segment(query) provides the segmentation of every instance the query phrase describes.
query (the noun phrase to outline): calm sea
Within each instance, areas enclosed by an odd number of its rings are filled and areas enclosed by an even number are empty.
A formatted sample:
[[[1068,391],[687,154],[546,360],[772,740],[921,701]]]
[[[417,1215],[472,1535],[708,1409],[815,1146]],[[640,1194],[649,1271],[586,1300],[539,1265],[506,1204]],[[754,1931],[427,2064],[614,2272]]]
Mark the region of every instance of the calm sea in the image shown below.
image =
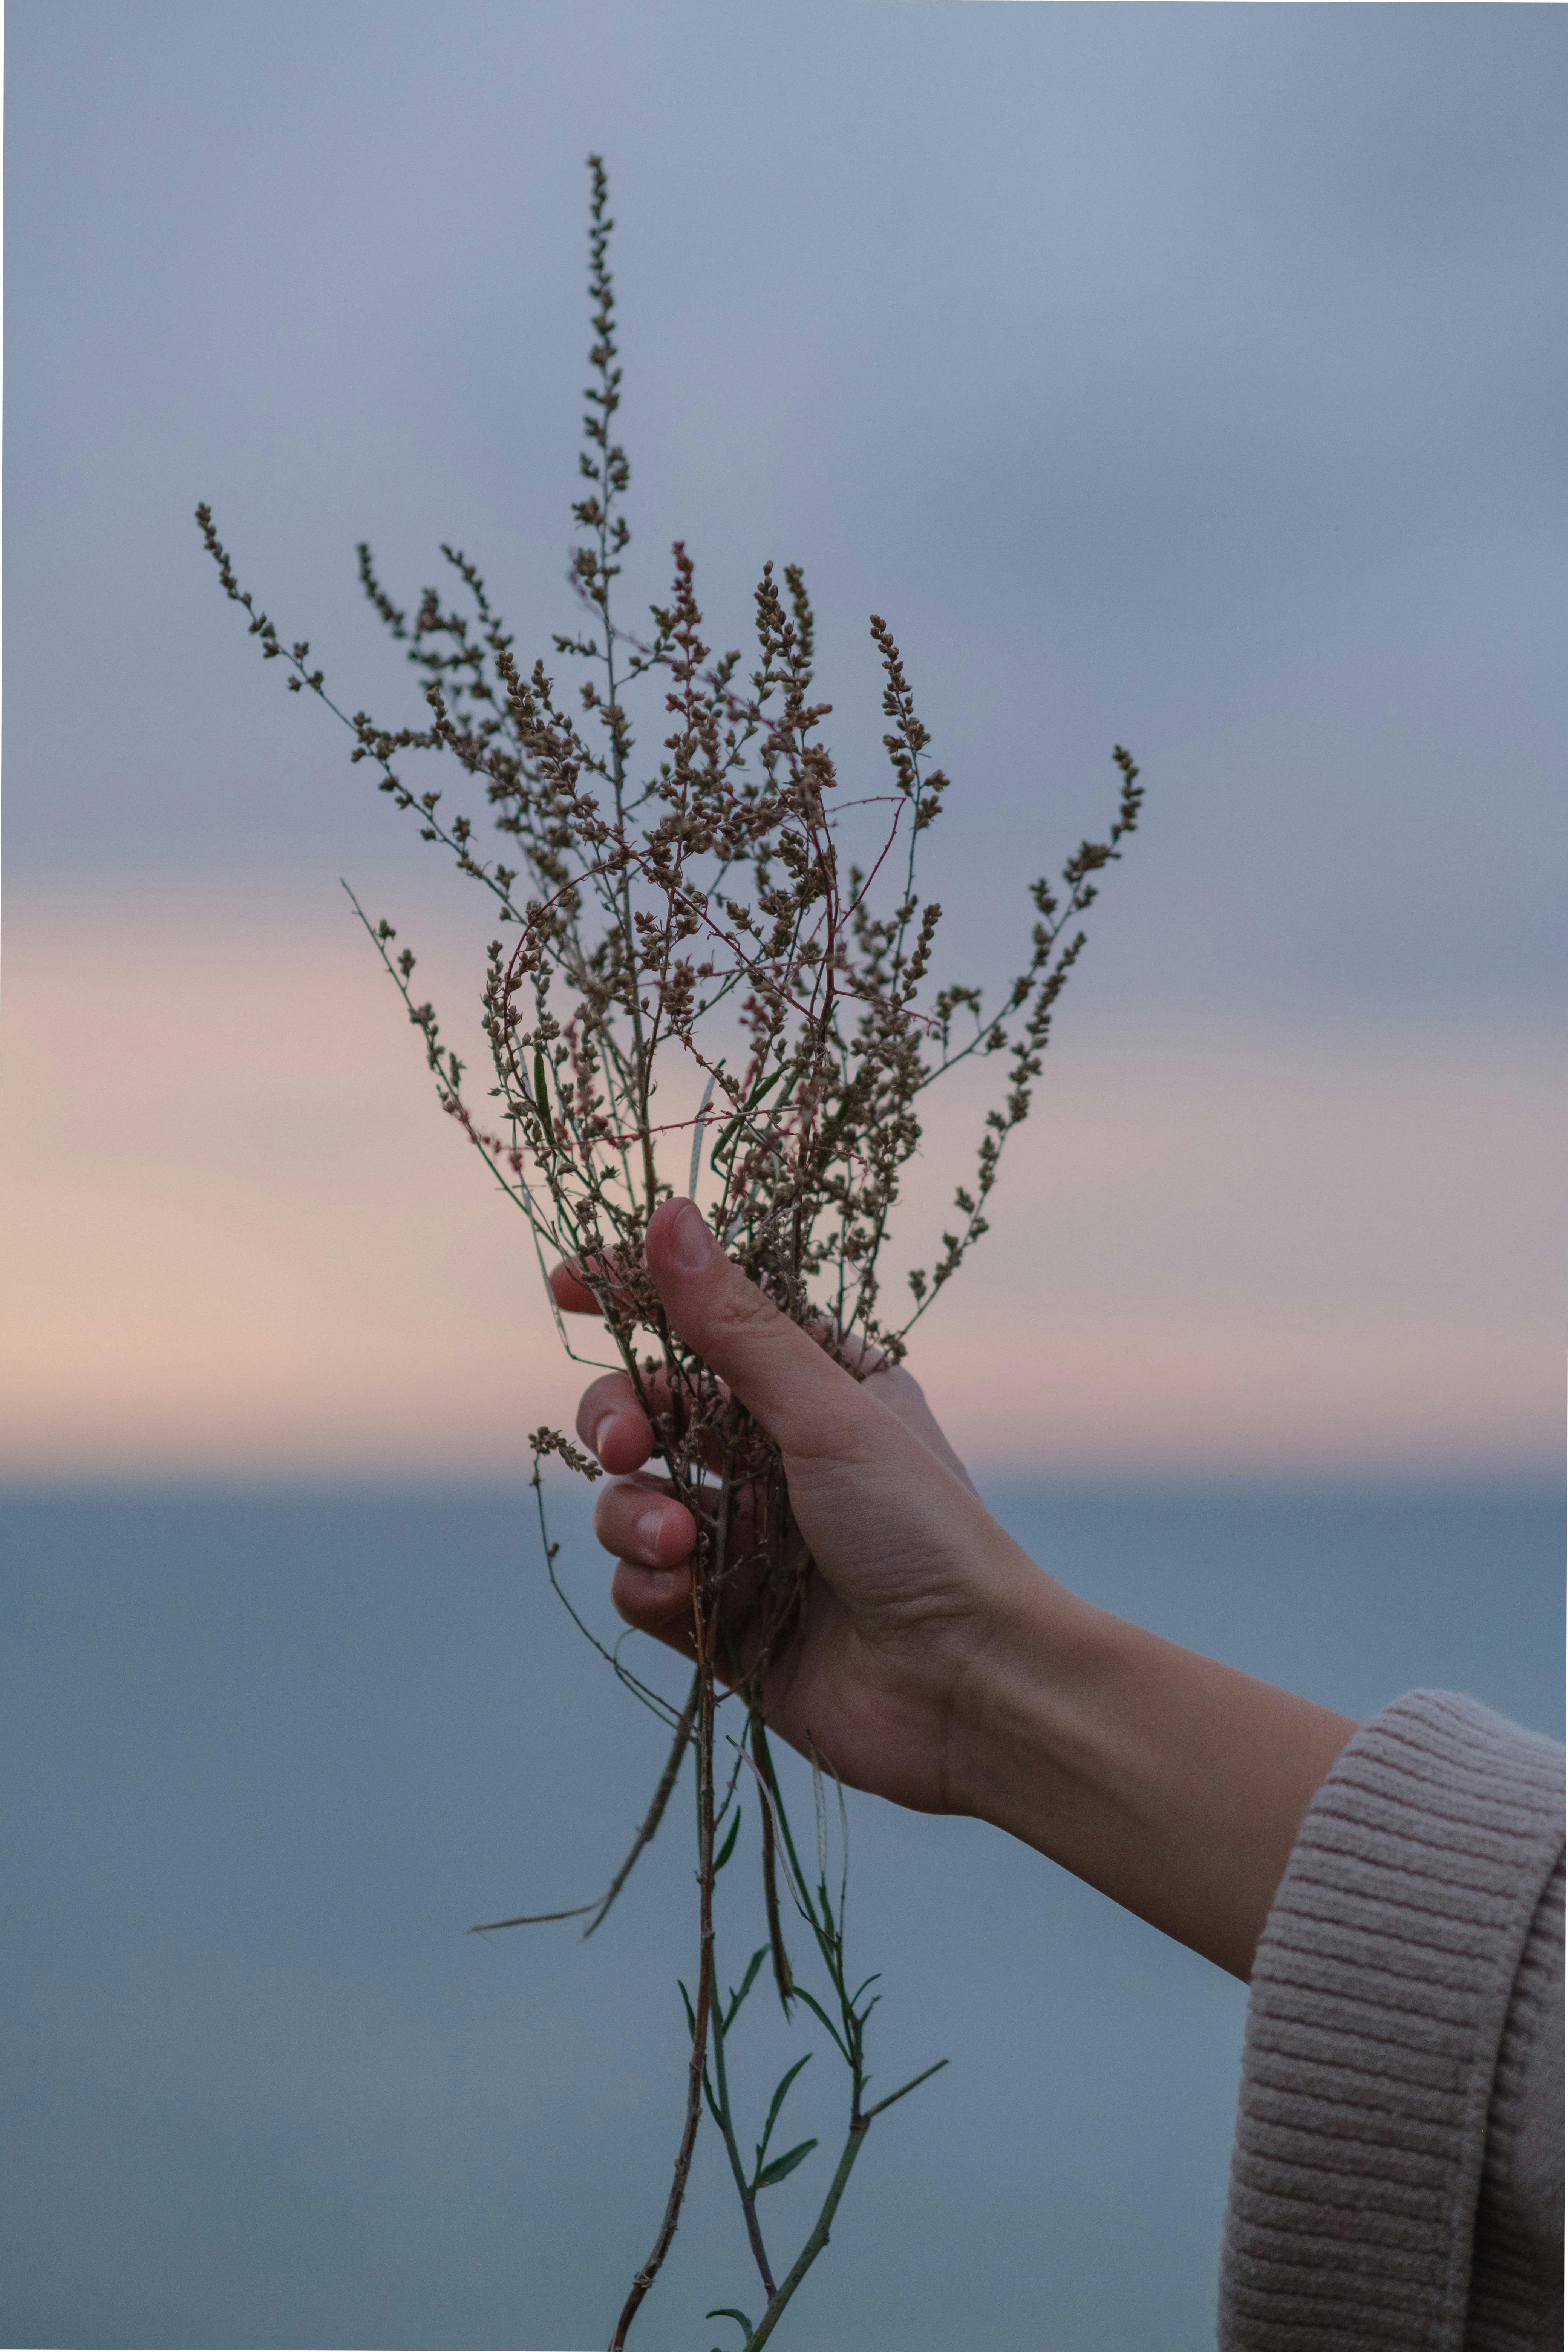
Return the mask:
[[[600,2343],[658,2221],[678,2127],[685,2035],[676,1979],[692,1969],[689,1800],[678,1807],[604,1931],[584,1946],[572,1924],[469,1938],[469,1922],[585,1900],[607,1879],[644,1807],[661,1736],[574,1630],[544,1581],[528,1494],[16,1496],[2,1504],[5,1793],[5,2192],[0,2200],[0,2336],[7,2345],[93,2347],[577,2347]],[[872,2057],[884,2089],[943,2054],[949,2069],[878,2125],[780,2351],[1178,2352],[1212,2344],[1214,2288],[1244,1990],[994,1832],[851,1801],[850,1948],[860,1972],[885,1971]],[[1552,1492],[1075,1491],[1012,1486],[990,1499],[1037,1559],[1093,1599],[1179,1640],[1360,1715],[1417,1685],[1465,1689],[1534,1727],[1562,1736],[1563,1507]],[[638,2341],[680,2347],[738,2340],[707,2307],[755,2305],[715,2133],[701,2138],[688,2217]],[[841,2087],[823,2047],[790,2098],[795,2137],[824,2144],[769,2200],[778,2245],[806,2228],[840,2125]],[[739,2072],[752,2107],[813,2037],[759,1998]],[[606,1633],[603,1574],[577,1507],[560,1507],[563,1581]],[[735,1979],[756,1937],[756,1895],[743,1858],[721,1881],[721,1971]]]

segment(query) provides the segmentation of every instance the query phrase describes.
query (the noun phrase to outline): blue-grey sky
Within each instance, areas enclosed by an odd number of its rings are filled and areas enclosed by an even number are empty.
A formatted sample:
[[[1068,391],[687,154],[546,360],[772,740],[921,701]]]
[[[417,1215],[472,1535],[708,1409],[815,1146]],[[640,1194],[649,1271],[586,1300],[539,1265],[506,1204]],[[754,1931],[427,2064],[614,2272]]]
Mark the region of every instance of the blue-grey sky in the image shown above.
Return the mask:
[[[1517,1469],[1558,1413],[1529,1349],[1559,1297],[1538,1038],[1562,976],[1564,12],[1548,7],[492,5],[489,0],[13,0],[7,12],[6,884],[14,907],[7,1142],[19,1167],[13,1477],[247,1467],[507,1475],[541,1406],[537,1365],[456,1165],[430,1174],[390,1112],[392,1041],[320,950],[340,871],[432,918],[442,879],[222,603],[189,517],[202,497],[286,635],[309,636],[347,705],[421,710],[356,594],[353,545],[369,536],[400,595],[437,576],[443,537],[480,562],[529,651],[560,625],[585,337],[584,154],[612,169],[639,597],[687,538],[719,644],[737,643],[764,558],[808,566],[845,776],[871,773],[881,724],[865,615],[889,615],[955,787],[937,847],[956,947],[1009,964],[1026,879],[1105,809],[1113,740],[1143,761],[1150,808],[1068,1010],[1089,1060],[1112,1028],[1148,1065],[1057,1110],[1014,1195],[1050,1242],[998,1267],[1057,1353],[1028,1360],[1047,1401],[1091,1390],[1124,1458],[1074,1423],[1050,1460],[1183,1464],[1205,1417],[1232,1465],[1300,1425],[1300,1462],[1353,1465],[1341,1423],[1396,1427],[1389,1461]],[[466,1501],[8,1501],[10,1777],[5,2335],[38,2345],[603,2341],[606,2278],[643,2253],[679,2092],[689,1868],[673,1844],[636,1884],[616,1937],[464,1942],[470,1917],[591,1882],[641,1806],[644,1729],[554,1617],[515,1497]],[[883,2065],[955,2062],[868,2157],[801,2336],[821,2346],[1187,2352],[1209,2342],[1241,1990],[992,1832],[856,1806],[855,1935],[889,1978]],[[1544,1729],[1558,1728],[1556,1507],[1545,1496],[1055,1497],[997,1493],[1022,1541],[1095,1601],[1358,1714],[1416,1682],[1458,1684]],[[710,2280],[742,2290],[711,2143],[647,2342],[706,2346]],[[1250,1076],[1228,1094],[1192,1044],[1252,1024]],[[935,1376],[974,1390],[978,1325],[931,1339]],[[564,1572],[603,1617],[603,1563],[570,1513]],[[470,1399],[502,1414],[482,1456],[461,1451]],[[1163,1388],[1192,1410],[1142,1457]],[[269,999],[261,940],[272,921],[291,980]],[[1264,1400],[1257,1428],[1206,1372]]]
[[[984,958],[998,894],[1104,805],[1110,743],[1131,742],[1153,786],[1146,837],[1119,887],[1090,991],[1174,994],[1355,1023],[1371,1006],[1536,1019],[1559,968],[1563,761],[1564,87],[1568,27],[1556,8],[533,5],[292,5],[18,0],[8,14],[8,852],[11,886],[59,871],[393,870],[411,856],[387,810],[350,776],[322,717],[285,698],[217,595],[187,518],[203,495],[285,633],[309,635],[350,704],[416,707],[356,600],[352,544],[369,535],[400,590],[435,577],[443,536],[479,559],[530,647],[567,616],[563,570],[584,341],[583,154],[601,147],[612,169],[637,532],[629,587],[655,593],[675,534],[691,542],[720,643],[737,641],[763,558],[803,560],[817,589],[837,738],[850,773],[879,755],[867,611],[892,619],[955,786],[944,880],[955,936]]]

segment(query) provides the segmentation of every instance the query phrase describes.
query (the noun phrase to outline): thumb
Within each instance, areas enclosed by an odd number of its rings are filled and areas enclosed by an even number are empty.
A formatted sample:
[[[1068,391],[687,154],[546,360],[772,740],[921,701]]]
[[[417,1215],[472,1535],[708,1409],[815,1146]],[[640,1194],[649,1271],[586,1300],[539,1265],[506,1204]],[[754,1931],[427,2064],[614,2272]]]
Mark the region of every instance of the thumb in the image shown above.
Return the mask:
[[[661,1203],[647,1227],[646,1259],[675,1330],[726,1383],[788,1457],[858,1456],[900,1428],[896,1419],[805,1331],[785,1316],[728,1259],[694,1203],[679,1198]]]

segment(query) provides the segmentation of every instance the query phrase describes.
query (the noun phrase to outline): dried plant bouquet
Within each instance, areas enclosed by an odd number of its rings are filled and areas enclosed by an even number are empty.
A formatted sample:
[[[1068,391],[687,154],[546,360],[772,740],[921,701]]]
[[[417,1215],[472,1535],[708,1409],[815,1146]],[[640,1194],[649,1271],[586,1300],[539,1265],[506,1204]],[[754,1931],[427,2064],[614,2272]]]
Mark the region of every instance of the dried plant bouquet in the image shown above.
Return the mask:
[[[428,589],[412,617],[384,590],[366,545],[358,550],[363,589],[424,680],[424,722],[390,728],[333,702],[306,643],[286,644],[238,581],[205,505],[196,516],[227,594],[243,607],[263,654],[342,719],[384,793],[490,898],[494,926],[482,995],[490,1084],[476,1099],[390,924],[359,914],[422,1039],[439,1098],[527,1222],[542,1268],[567,1260],[599,1304],[615,1357],[647,1407],[664,1471],[698,1525],[692,1597],[695,1672],[683,1706],[667,1702],[606,1649],[616,1674],[669,1727],[669,1755],[630,1853],[595,1903],[493,1925],[584,1916],[593,1933],[659,1826],[689,1750],[696,1762],[699,1919],[686,2103],[673,2178],[650,2254],[633,2280],[610,2343],[620,2347],[673,2240],[704,2106],[721,2133],[763,2296],[760,2318],[727,2306],[751,2352],[766,2341],[822,2246],[871,2121],[915,2084],[868,2104],[864,2034],[878,1997],[847,1971],[842,1879],[831,1888],[821,1758],[812,1757],[818,1836],[809,1867],[791,1829],[766,1733],[770,1681],[790,1648],[811,1563],[795,1528],[778,1448],[669,1326],[643,1260],[647,1221],[679,1185],[699,1201],[733,1262],[789,1317],[858,1372],[905,1354],[909,1334],[983,1234],[1005,1144],[1027,1114],[1058,998],[1085,943],[1080,920],[1140,812],[1138,769],[1119,747],[1120,794],[1106,840],[1079,846],[1055,884],[1035,882],[1028,951],[1000,999],[929,977],[941,908],[917,891],[918,852],[946,795],[893,635],[873,615],[890,776],[884,790],[845,796],[820,729],[830,707],[813,698],[814,619],[799,569],[765,566],[754,595],[755,665],[706,644],[689,555],[677,543],[669,596],[637,635],[615,617],[630,467],[614,433],[620,392],[605,168],[591,157],[591,367],[571,571],[581,619],[553,647],[584,673],[567,694],[539,660],[525,673],[473,563],[444,546],[462,602]],[[758,2202],[816,2151],[815,2138],[771,2154],[783,2105],[805,2056],[778,2083],[750,2161],[731,2106],[726,2046],[765,1961],[786,2016],[799,2005],[825,2029],[850,2078],[847,2136],[814,2226],[789,2264],[771,2262]],[[879,1271],[931,1086],[973,1058],[997,1058],[1004,1076],[939,1253],[889,1301]],[[714,1884],[737,1850],[742,1784],[752,1791],[767,1937],[727,1996],[715,1974]],[[540,1470],[550,1454],[589,1480],[600,1468],[555,1430],[531,1440],[546,1561],[556,1582]],[[444,761],[470,787],[475,814],[447,813],[443,785],[412,778],[416,754]],[[639,759],[626,697],[640,687],[662,714],[657,752]],[[785,1943],[785,1908],[796,1915],[819,1973],[813,1991]],[[481,847],[486,820],[501,837],[497,856]]]

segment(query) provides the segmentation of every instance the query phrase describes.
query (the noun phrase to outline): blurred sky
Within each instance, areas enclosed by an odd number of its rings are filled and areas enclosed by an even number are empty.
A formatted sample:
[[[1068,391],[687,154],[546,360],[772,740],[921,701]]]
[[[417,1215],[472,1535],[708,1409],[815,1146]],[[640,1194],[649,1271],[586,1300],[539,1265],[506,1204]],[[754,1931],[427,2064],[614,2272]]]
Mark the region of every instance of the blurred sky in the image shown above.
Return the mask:
[[[689,541],[718,643],[738,642],[764,557],[808,566],[846,779],[874,775],[880,720],[866,613],[890,617],[954,786],[940,850],[950,957],[994,978],[1025,927],[1021,883],[1104,814],[1115,740],[1143,761],[1149,812],[1062,1015],[1058,1064],[1008,1174],[1009,1255],[944,1307],[939,1379],[999,1460],[1542,1468],[1559,1452],[1563,781],[1564,86],[1568,27],[1555,8],[444,5],[14,5],[8,12],[7,1175],[16,1297],[9,1470],[371,1466],[394,1451],[384,1399],[349,1410],[366,1327],[328,1267],[401,1216],[409,1263],[468,1257],[404,1307],[399,1379],[427,1474],[497,1391],[468,1340],[507,1299],[510,1379],[547,1385],[550,1336],[507,1272],[512,1249],[445,1134],[425,1181],[416,1056],[360,971],[335,880],[349,872],[470,1004],[487,919],[365,787],[326,715],[285,695],[218,593],[189,517],[202,496],[285,635],[308,635],[349,708],[422,709],[356,596],[353,543],[368,535],[400,596],[436,576],[443,537],[479,560],[527,649],[570,617],[563,572],[584,342],[583,155],[600,147],[613,172],[637,597],[659,592],[672,537]],[[1017,1377],[981,1380],[1003,1304],[1054,1423],[1016,1412]],[[505,1417],[469,1448],[500,1469],[515,1442]]]
[[[1064,1004],[1036,1117],[1016,1139],[994,1234],[932,1318],[916,1368],[1019,1538],[1092,1599],[1363,1713],[1413,1682],[1468,1687],[1542,1729],[1558,1728],[1556,1513],[1562,1458],[1564,19],[1560,8],[13,1],[8,10],[5,1089],[0,1098],[0,1478],[10,1486],[110,1482],[105,1500],[5,1497],[15,1900],[5,2326],[17,2342],[318,2344],[594,2340],[609,2230],[641,2252],[647,2182],[667,2158],[687,1895],[678,1853],[634,1884],[617,1942],[464,1942],[491,1902],[574,1893],[640,1807],[618,1693],[588,1712],[517,1507],[522,1432],[567,1419],[575,1379],[544,1318],[520,1231],[425,1094],[417,1046],[346,912],[344,873],[416,946],[454,1028],[471,1018],[489,924],[248,644],[201,553],[191,509],[210,499],[247,581],[349,706],[421,714],[356,593],[354,541],[405,600],[437,575],[443,538],[482,564],[525,650],[572,613],[563,578],[585,342],[584,156],[605,152],[613,182],[635,528],[627,589],[659,593],[674,537],[689,541],[721,645],[742,642],[754,577],[769,556],[805,563],[815,586],[832,734],[851,785],[878,773],[880,715],[865,616],[895,629],[954,790],[932,839],[960,975],[994,978],[1026,926],[1024,883],[1104,816],[1115,741],[1131,745],[1151,787],[1146,818]],[[955,2063],[858,2176],[811,2323],[823,2345],[988,2343],[1125,2352],[1207,2343],[1242,2004],[1240,1989],[980,1825],[856,1807],[858,1936],[893,1960],[885,2060]],[[723,2183],[704,2173],[655,2328],[689,2344],[703,2307]],[[915,1172],[911,1255],[937,1226],[980,1104],[960,1087]],[[606,1610],[601,1564],[573,1505],[563,1558],[584,1607]]]

